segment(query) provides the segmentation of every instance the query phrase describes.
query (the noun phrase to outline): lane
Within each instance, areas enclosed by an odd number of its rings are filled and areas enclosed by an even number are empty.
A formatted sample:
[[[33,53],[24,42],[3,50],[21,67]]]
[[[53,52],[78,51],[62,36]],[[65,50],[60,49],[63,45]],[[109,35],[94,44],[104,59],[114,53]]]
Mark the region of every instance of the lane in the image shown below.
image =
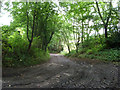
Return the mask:
[[[58,87],[71,88],[82,88],[86,87],[90,88],[91,87],[95,88],[106,87],[118,87],[118,71],[117,66],[111,63],[99,63],[95,64],[86,62],[88,61],[80,60],[76,62],[75,60],[71,60],[67,58],[62,55],[56,54],[51,54],[51,59],[46,63],[39,65],[38,65],[31,67],[15,69],[4,69],[3,71],[4,75],[3,80],[3,88],[7,87],[28,88],[49,88],[55,87],[54,88]]]

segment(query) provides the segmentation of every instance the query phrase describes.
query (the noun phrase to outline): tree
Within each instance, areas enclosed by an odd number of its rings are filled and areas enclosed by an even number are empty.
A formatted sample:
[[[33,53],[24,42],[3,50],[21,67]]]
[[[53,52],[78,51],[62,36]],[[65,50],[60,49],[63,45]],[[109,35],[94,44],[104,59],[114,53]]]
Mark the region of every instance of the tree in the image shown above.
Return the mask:
[[[29,53],[33,39],[33,34],[35,29],[35,25],[36,13],[36,6],[34,6],[34,10],[33,13],[34,11],[33,16],[33,20],[32,31],[31,35],[32,33],[31,38],[31,40],[28,35],[29,27],[29,20],[28,11],[26,9],[27,16],[26,14],[27,18],[27,37],[29,42],[28,51]],[[29,2],[26,2],[26,6],[28,10],[28,5],[27,7],[28,3]],[[36,3],[37,5],[37,2]]]
[[[100,10],[97,0],[96,0],[96,4],[98,12],[99,15],[103,23],[103,24],[105,31],[105,38],[107,38],[108,37],[107,32],[108,25],[110,17],[111,17],[112,7],[112,1],[109,2],[109,15],[108,13],[107,17],[103,18],[103,17]]]

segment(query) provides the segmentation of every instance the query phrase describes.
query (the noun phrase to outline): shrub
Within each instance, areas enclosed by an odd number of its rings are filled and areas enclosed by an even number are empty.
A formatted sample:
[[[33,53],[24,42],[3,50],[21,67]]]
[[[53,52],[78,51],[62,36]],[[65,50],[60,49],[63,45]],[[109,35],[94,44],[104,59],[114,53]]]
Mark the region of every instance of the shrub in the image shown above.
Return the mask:
[[[86,53],[87,54],[92,54],[94,52],[90,49],[88,49]]]
[[[92,37],[88,40],[85,40],[83,43],[83,47],[80,43],[81,47],[79,48],[79,52],[78,53],[74,53],[72,52],[69,54],[67,55],[70,56],[82,58],[98,59],[99,60],[115,61],[120,61],[120,33],[116,32],[110,36],[107,40],[107,44],[105,40],[107,39],[103,38],[96,38]]]
[[[101,51],[94,53],[96,54],[86,55],[87,59],[88,58],[101,60],[114,61],[120,61],[120,55],[119,57],[120,53],[120,50],[116,49],[107,49],[102,51]]]
[[[48,53],[49,52],[45,52],[41,50],[42,49],[35,47],[37,46],[33,44],[36,44],[36,42],[32,43],[32,46],[29,53],[27,52],[28,44],[29,44],[27,40],[28,39],[23,38],[21,35],[20,36],[18,32],[16,32],[14,33],[8,37],[7,36],[8,40],[7,38],[6,43],[3,43],[3,53],[2,58],[3,66],[8,67],[17,67],[24,66],[28,66],[36,64],[38,64],[49,59],[50,57]]]
[[[64,55],[66,56],[70,57],[68,56],[73,56],[77,53],[75,52],[77,51],[73,50],[69,53]]]
[[[106,48],[120,48],[120,32],[116,32],[112,33],[110,37],[107,39],[107,43]]]

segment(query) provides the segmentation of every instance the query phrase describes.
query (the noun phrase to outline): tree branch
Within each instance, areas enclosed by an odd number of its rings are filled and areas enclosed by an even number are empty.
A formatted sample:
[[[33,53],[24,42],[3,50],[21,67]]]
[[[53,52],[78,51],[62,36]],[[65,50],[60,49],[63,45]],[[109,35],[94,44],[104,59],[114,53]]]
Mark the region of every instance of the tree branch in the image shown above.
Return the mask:
[[[29,22],[28,9],[28,2],[26,2],[27,10],[26,8],[27,20],[27,38],[30,43],[29,34],[28,36],[29,26]]]
[[[111,11],[112,11],[111,7],[112,9],[112,4],[110,0],[110,8],[109,6],[110,11],[106,22],[106,25],[108,25],[109,20],[111,16]]]
[[[105,25],[105,22],[101,14],[98,4],[97,0],[94,1],[96,1],[96,5],[98,10],[98,13],[104,25]]]
[[[49,44],[53,36],[54,32],[54,30],[51,34],[51,35],[48,42],[46,43]]]

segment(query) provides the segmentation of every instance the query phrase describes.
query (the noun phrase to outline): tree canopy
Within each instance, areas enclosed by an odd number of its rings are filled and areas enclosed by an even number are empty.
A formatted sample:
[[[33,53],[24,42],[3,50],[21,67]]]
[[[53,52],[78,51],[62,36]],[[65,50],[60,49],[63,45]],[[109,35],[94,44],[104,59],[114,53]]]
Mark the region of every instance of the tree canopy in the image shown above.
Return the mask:
[[[40,62],[40,60],[48,59],[49,57],[49,53],[52,52],[60,53],[64,52],[68,52],[70,54],[74,52],[78,55],[79,54],[87,53],[88,54],[95,53],[105,49],[117,48],[117,51],[120,47],[120,30],[118,26],[119,20],[119,10],[120,8],[118,2],[117,2],[116,6],[113,6],[114,1],[106,2],[99,2],[95,0],[95,2],[59,2],[59,4],[57,4],[53,2],[11,2],[13,3],[7,2],[5,3],[6,7],[3,9],[8,11],[11,15],[13,19],[13,20],[10,24],[10,26],[4,25],[0,28],[2,28],[3,47],[2,51],[3,55],[3,63],[5,63],[5,66],[15,66],[19,61],[20,65],[23,65],[31,64],[33,63]],[[113,60],[117,60],[115,59],[113,58]]]

